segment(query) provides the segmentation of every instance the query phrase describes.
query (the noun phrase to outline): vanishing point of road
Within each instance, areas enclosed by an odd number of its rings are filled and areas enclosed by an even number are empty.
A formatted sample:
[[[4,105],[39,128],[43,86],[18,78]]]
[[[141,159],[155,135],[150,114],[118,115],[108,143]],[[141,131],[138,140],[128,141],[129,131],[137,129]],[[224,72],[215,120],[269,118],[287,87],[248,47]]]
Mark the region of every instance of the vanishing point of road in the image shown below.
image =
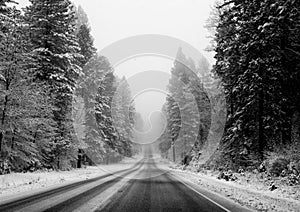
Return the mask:
[[[65,212],[72,211],[101,211],[124,212],[146,212],[150,211],[157,212],[161,211],[164,212],[188,211],[211,212],[236,211],[240,212],[248,210],[228,200],[223,199],[208,191],[203,191],[200,187],[196,187],[184,182],[172,174],[159,168],[154,159],[150,155],[132,166],[131,168],[106,174],[96,178],[81,181],[31,195],[0,204],[0,211],[26,211],[30,212],[37,211],[61,211]]]

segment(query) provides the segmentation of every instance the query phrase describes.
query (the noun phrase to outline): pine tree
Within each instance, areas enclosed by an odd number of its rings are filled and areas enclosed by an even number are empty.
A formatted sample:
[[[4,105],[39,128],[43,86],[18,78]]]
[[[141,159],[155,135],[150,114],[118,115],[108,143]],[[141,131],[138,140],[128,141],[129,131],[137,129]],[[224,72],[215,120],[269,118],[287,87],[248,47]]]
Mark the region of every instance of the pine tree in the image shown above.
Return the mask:
[[[116,84],[115,77],[111,71],[108,71],[108,73],[105,73],[97,92],[96,101],[96,105],[95,113],[100,132],[104,140],[110,148],[115,149],[118,147],[117,141],[118,137],[116,130],[113,124],[113,120],[111,112],[111,108],[114,94],[116,89]]]
[[[158,139],[158,147],[162,154],[163,155],[167,158],[169,158],[170,157],[168,153],[172,146],[172,140],[170,132],[170,128],[171,130],[172,128],[170,125],[168,126],[171,122],[170,121],[170,117],[168,116],[169,114],[167,110],[167,105],[166,102],[163,106],[161,111],[164,116],[166,119],[166,127],[164,131],[160,137]]]
[[[89,20],[89,19],[86,13],[82,7],[79,5],[77,8],[74,4],[73,6],[74,12],[75,12],[76,20],[76,34],[78,34],[78,32],[81,26],[84,25],[88,28],[90,29]]]
[[[96,53],[96,49],[94,46],[94,40],[92,36],[91,35],[91,31],[87,15],[81,6],[80,5],[76,11],[75,9],[76,23],[76,36],[77,36],[80,48],[80,52],[83,57],[81,61],[82,66],[84,66],[92,57]]]
[[[131,151],[131,143],[133,126],[134,124],[132,119],[131,118],[132,116],[135,112],[134,107],[131,101],[131,94],[130,90],[129,85],[124,76],[118,83],[116,92],[115,93],[112,106],[112,116],[114,121],[114,125],[118,134],[118,143],[119,148],[118,152],[122,154],[122,155],[131,156],[132,152]]]
[[[76,18],[76,37],[77,37],[80,49],[80,53],[83,57],[80,60],[80,65],[82,68],[83,75],[79,79],[82,83],[82,84],[78,86],[84,86],[76,89],[86,92],[83,93],[81,92],[75,94],[76,102],[80,103],[82,98],[84,99],[83,106],[83,110],[90,106],[88,106],[88,101],[93,101],[90,99],[86,99],[92,96],[87,92],[93,92],[86,89],[90,89],[91,84],[85,84],[84,82],[91,80],[90,76],[98,72],[94,68],[99,66],[99,64],[96,64],[102,60],[96,55],[96,49],[94,45],[93,39],[91,35],[87,16],[83,9],[79,6],[77,10],[74,5],[74,9]],[[77,166],[79,168],[81,168],[82,161],[84,158],[84,149],[87,148],[83,140],[85,140],[83,134],[78,142],[79,144]],[[83,122],[91,124],[91,117],[89,117],[90,111],[84,110],[82,112],[87,116],[81,117],[84,119],[86,118],[90,120],[81,121],[82,123],[77,126],[77,132],[82,131],[82,135],[86,129]],[[86,133],[87,136],[97,137],[96,132],[93,133],[89,132],[94,130],[95,128],[94,124],[93,126],[86,126],[89,128]],[[93,79],[96,83],[98,79]],[[93,149],[89,148],[89,151]],[[99,157],[97,159],[99,162]]]
[[[6,29],[1,32],[0,47],[1,51],[0,60],[0,71],[1,79],[0,83],[1,115],[0,152],[1,152],[0,161],[0,172],[3,172],[3,162],[14,171],[20,171],[39,168],[45,165],[47,161],[47,157],[44,153],[48,148],[48,140],[53,130],[51,119],[51,107],[49,103],[48,93],[45,93],[32,79],[32,64],[33,62],[31,53],[28,53],[28,36],[25,24],[20,12],[15,8],[10,8],[6,10],[6,14],[2,22],[2,27]]]
[[[89,60],[95,54],[96,50],[95,46],[94,48],[93,38],[91,37],[90,30],[87,26],[88,25],[81,25],[77,34],[77,36],[80,48],[80,52],[83,57],[81,60],[82,65],[85,65]]]
[[[79,145],[79,149],[83,151],[94,163],[98,163],[102,162],[106,153],[108,149],[105,143],[103,138],[96,118],[97,116],[97,111],[103,109],[101,101],[97,102],[98,95],[98,91],[102,88],[103,80],[105,73],[110,72],[110,65],[105,57],[97,55],[94,55],[84,67],[84,74],[78,89],[77,92],[78,99],[82,99],[84,104],[83,111],[84,115],[83,122],[79,127],[83,129],[83,135]]]
[[[289,143],[291,139],[291,118],[295,112],[295,103],[297,87],[290,86],[292,82],[297,82],[295,66],[290,64],[297,61],[297,50],[294,42],[296,37],[294,33],[297,29],[297,22],[299,18],[299,3],[295,1],[281,1],[267,0],[265,1],[226,1],[219,7],[220,15],[215,37],[216,47],[216,64],[214,68],[215,73],[219,76],[225,89],[228,106],[228,120],[226,134],[223,140],[223,146],[227,148],[226,152],[230,152],[229,156],[238,165],[249,165],[256,160],[263,160],[265,152],[274,148],[281,143]]]
[[[208,97],[206,94],[203,86],[199,80],[198,76],[192,71],[197,69],[193,61],[189,59],[183,54],[181,49],[179,49],[174,66],[172,69],[172,76],[170,80],[168,88],[171,95],[167,99],[167,109],[168,113],[167,118],[167,122],[168,134],[170,135],[171,139],[172,148],[176,148],[173,150],[174,160],[178,158],[184,159],[183,158],[188,155],[190,156],[196,154],[206,140],[210,123],[210,106]],[[200,68],[203,69],[204,66]]]
[[[62,167],[61,161],[69,158],[69,152],[72,148],[72,136],[71,109],[73,93],[75,89],[76,81],[81,71],[79,64],[80,54],[77,53],[80,51],[77,40],[74,34],[75,30],[75,17],[72,11],[71,2],[67,0],[51,1],[45,0],[39,1],[35,0],[31,0],[31,5],[26,9],[25,14],[27,22],[29,26],[30,33],[31,50],[35,53],[36,67],[34,71],[34,76],[37,81],[46,83],[50,87],[50,91],[56,109],[53,111],[54,115],[54,119],[57,125],[56,135],[53,137],[52,156],[53,161],[59,169]]]

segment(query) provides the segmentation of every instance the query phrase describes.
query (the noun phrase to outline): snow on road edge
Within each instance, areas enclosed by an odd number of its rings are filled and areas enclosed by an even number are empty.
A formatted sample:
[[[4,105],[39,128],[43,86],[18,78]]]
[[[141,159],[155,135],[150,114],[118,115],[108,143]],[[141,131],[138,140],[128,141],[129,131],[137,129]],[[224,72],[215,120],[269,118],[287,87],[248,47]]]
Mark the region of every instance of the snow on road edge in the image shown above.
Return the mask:
[[[137,161],[141,160],[141,156],[137,156],[133,158],[127,158],[120,163],[116,164],[95,166],[89,166],[85,168],[70,170],[72,171],[52,171],[48,172],[43,171],[39,171],[31,173],[13,173],[5,175],[0,175],[0,204],[7,201],[11,199],[15,199],[19,197],[24,197],[24,196],[49,190],[62,186],[88,179],[105,175],[114,172],[127,169],[133,166]]]
[[[229,182],[222,180],[218,180],[215,176],[202,173],[197,173],[187,170],[183,170],[179,168],[175,168],[174,164],[164,161],[164,165],[161,165],[162,168],[187,180],[206,189],[219,194],[243,206],[259,211],[274,211],[287,212],[285,211],[294,212],[300,212],[300,201],[290,198],[283,198],[278,195],[274,192],[263,191],[255,189],[255,187],[251,188],[248,186],[252,186],[250,182],[249,185],[243,185],[233,182]]]

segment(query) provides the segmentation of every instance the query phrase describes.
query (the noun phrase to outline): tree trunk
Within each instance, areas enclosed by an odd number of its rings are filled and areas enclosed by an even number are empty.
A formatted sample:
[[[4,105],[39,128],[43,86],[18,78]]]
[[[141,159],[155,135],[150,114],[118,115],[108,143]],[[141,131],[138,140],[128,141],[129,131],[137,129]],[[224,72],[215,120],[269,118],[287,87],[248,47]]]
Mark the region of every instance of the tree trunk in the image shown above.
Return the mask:
[[[81,168],[82,166],[82,150],[80,149],[78,149],[78,155],[77,164],[77,168]]]
[[[8,101],[8,97],[7,95],[5,96],[4,107],[2,113],[1,124],[2,128],[4,127],[5,120],[6,116],[6,110]],[[4,129],[2,129],[1,128],[0,137],[0,153],[2,153],[2,148],[4,133],[4,131],[3,133]],[[6,86],[6,87],[8,91],[8,83]]]
[[[174,142],[172,146],[173,152],[173,161],[174,163],[176,159],[175,154],[175,146]]]
[[[2,150],[2,146],[3,134],[4,133],[0,132],[0,155],[1,157]]]
[[[259,103],[258,120],[259,124],[258,129],[259,138],[258,136],[259,147],[259,151],[261,159],[262,161],[264,158],[264,150],[265,146],[264,129],[264,122],[263,118],[264,114],[264,95],[263,90],[261,90],[259,96]]]
[[[58,157],[57,164],[57,169],[60,170],[60,157]]]

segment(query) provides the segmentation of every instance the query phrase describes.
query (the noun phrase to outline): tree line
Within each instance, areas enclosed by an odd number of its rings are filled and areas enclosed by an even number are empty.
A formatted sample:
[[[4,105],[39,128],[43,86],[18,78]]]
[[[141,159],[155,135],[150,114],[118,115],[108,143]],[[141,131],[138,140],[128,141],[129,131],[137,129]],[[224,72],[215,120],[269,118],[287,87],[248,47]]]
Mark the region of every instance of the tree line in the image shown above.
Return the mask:
[[[158,140],[159,144],[159,148],[163,155],[174,161],[178,162],[185,159],[194,157],[194,161],[198,157],[207,139],[211,122],[211,107],[209,98],[202,81],[199,76],[201,75],[206,75],[209,71],[209,63],[203,56],[196,66],[194,61],[186,56],[183,52],[181,48],[179,48],[171,72],[171,77],[169,81],[168,88],[169,93],[166,99],[166,102],[162,109],[162,112],[166,118],[167,123],[165,131]]]
[[[211,33],[212,42],[209,49],[215,52],[215,63],[212,68],[212,76],[215,80],[224,89],[226,100],[226,108],[227,118],[224,135],[217,150],[206,164],[212,167],[250,168],[255,169],[274,153],[291,161],[298,161],[300,171],[300,160],[299,156],[300,148],[300,70],[300,2],[296,0],[256,0],[252,1],[244,0],[222,0],[216,2],[211,15],[207,23],[207,27]],[[176,139],[176,132],[185,127],[181,120],[179,102],[190,102],[183,94],[185,87],[176,85],[176,77],[185,84],[191,86],[198,85],[194,88],[198,93],[192,92],[197,101],[198,106],[203,109],[210,103],[206,96],[205,91],[201,85],[201,81],[194,83],[186,77],[189,73],[188,68],[175,61],[172,71],[172,78],[169,83],[169,90],[170,94],[165,105],[162,110],[168,120],[168,127],[160,139],[162,141],[160,145],[162,153],[171,152],[172,141],[176,140],[174,154],[176,150],[176,143],[185,143]],[[198,146],[195,152],[202,153],[201,138],[207,139],[209,119],[196,119],[195,123],[201,123],[197,142],[191,145]],[[183,133],[187,140],[195,133],[191,127],[188,131]],[[177,60],[185,61],[188,67],[193,65],[179,53]],[[204,113],[204,117],[209,117],[209,108],[198,112]],[[180,153],[188,154],[182,147]],[[191,121],[196,115],[190,114]]]
[[[124,155],[130,156],[132,147],[129,135],[133,124],[133,119],[126,123],[122,123],[127,135],[117,131],[112,122],[111,108],[113,104],[113,96],[118,86],[124,86],[124,92],[115,98],[119,100],[117,110],[121,111],[130,106],[130,111],[134,114],[134,107],[130,101],[129,87],[125,79],[118,79],[113,73],[113,69],[106,58],[98,54],[93,42],[87,16],[81,7],[77,8],[68,0],[51,1],[43,0],[31,0],[29,5],[21,11],[16,6],[16,2],[11,0],[2,0],[0,4],[0,125],[0,173],[6,173],[10,171],[24,171],[44,168],[63,169],[80,166],[84,158],[91,163],[102,163],[109,157],[119,160]]]
[[[230,159],[226,162],[237,167],[256,167],[267,158],[270,152],[283,152],[287,149],[298,149],[293,157],[299,154],[299,144],[300,72],[300,53],[299,49],[300,43],[300,2],[295,0],[283,0],[277,1],[273,0],[257,1],[232,1],[227,0],[217,3],[215,11],[215,22],[213,26],[214,35],[213,46],[216,53],[215,57],[216,61],[213,70],[214,75],[220,78],[225,91],[228,116],[226,130],[222,141],[223,157]]]

